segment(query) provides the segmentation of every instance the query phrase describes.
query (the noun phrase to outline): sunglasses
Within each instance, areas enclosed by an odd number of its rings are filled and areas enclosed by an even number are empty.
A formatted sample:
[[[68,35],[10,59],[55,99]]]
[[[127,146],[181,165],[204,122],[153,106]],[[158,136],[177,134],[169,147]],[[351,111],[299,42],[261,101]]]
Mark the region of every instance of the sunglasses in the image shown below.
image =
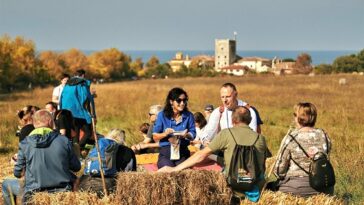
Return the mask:
[[[149,113],[149,116],[152,116],[156,114]]]
[[[186,98],[183,99],[179,98],[175,100],[179,105],[182,101],[183,101],[185,105],[188,101],[188,99]]]

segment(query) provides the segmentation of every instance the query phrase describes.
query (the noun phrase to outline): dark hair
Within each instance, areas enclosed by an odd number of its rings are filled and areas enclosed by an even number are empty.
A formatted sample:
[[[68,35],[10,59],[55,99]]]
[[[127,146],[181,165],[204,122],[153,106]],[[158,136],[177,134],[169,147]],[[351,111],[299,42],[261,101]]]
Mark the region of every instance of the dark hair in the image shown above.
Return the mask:
[[[232,116],[232,121],[236,123],[243,123],[247,125],[249,125],[252,119],[251,114],[250,116],[250,111],[247,107],[243,106],[239,106],[233,111]]]
[[[143,134],[147,134],[148,131],[150,126],[149,123],[143,123],[139,128],[139,129]]]
[[[220,87],[222,87],[226,88],[229,87],[233,89],[233,91],[237,91],[236,86],[233,84],[229,82],[224,84]]]
[[[76,71],[76,75],[79,76],[85,75],[86,73],[87,72],[83,69],[80,69]]]
[[[40,109],[39,107],[30,105],[28,105],[26,106],[17,112],[17,114],[20,120],[23,120],[24,117],[28,115],[30,115],[30,116]]]
[[[60,80],[64,79],[65,78],[70,78],[70,75],[66,73],[63,73],[61,76]]]
[[[207,122],[204,116],[201,112],[196,112],[195,114],[194,112],[194,117],[195,123],[198,123],[200,127],[199,128],[201,129],[205,127],[207,123]]]
[[[57,110],[57,104],[54,102],[50,101],[48,102],[44,105],[49,105],[47,104],[53,105],[51,106]]]
[[[170,99],[171,100],[173,101],[178,99],[180,95],[184,94],[185,95],[187,100],[188,100],[188,96],[186,92],[182,88],[176,87],[172,89],[171,89],[168,94],[165,101],[164,111],[163,109],[164,114],[167,118],[171,118],[173,115],[173,109],[170,103]],[[184,110],[182,111],[188,111],[188,108],[186,103]]]

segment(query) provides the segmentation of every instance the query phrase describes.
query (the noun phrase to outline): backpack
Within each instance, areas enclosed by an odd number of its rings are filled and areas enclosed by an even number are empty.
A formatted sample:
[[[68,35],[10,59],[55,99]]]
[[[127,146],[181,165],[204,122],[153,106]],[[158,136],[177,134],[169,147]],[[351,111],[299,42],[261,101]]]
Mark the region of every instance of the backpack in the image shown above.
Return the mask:
[[[102,164],[102,168],[104,173],[104,176],[108,177],[112,177],[116,175],[117,171],[116,164],[116,155],[118,148],[118,144],[114,141],[109,139],[103,138],[99,138],[98,141],[100,152]],[[98,159],[98,155],[96,147],[94,147],[89,153],[88,157],[86,159],[86,165],[84,170],[84,174],[86,175],[95,176],[101,176],[99,163]]]
[[[295,164],[309,176],[309,182],[310,186],[316,190],[321,191],[325,190],[327,188],[331,187],[335,185],[335,174],[332,165],[329,160],[328,155],[328,154],[322,152],[318,152],[312,157],[309,156],[305,150],[298,142],[293,136],[289,135],[298,145],[303,152],[310,160],[310,162],[309,171],[307,171],[296,162],[295,160],[291,159]],[[328,146],[328,140],[326,134],[325,137],[327,148]]]
[[[257,135],[257,139],[255,141],[252,145],[240,145],[236,142],[235,138],[230,129],[229,130],[235,142],[235,146],[230,164],[230,167],[227,179],[228,184],[232,189],[240,192],[251,191],[256,183],[258,178],[263,171],[259,169],[257,155],[257,149],[254,147],[260,136],[261,135]]]

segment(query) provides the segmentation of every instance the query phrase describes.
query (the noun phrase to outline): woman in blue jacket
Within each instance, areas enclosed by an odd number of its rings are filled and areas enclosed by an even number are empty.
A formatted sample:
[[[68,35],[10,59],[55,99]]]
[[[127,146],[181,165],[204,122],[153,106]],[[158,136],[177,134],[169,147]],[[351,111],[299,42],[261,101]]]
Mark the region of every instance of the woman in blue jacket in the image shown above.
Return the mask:
[[[191,140],[195,139],[196,132],[193,114],[188,111],[187,102],[188,104],[188,96],[186,92],[181,88],[176,87],[170,90],[166,98],[164,108],[162,112],[159,112],[153,131],[153,138],[155,141],[159,141],[160,147],[160,151],[157,165],[159,169],[165,166],[169,166],[173,167],[181,163],[187,159],[190,155],[190,151],[188,150],[188,146]]]

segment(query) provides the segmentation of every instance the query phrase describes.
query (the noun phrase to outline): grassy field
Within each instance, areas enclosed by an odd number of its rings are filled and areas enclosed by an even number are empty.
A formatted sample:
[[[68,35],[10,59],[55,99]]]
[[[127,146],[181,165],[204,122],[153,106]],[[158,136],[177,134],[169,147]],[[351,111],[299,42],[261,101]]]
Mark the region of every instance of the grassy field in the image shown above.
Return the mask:
[[[362,93],[364,89],[364,77],[357,75],[328,75],[324,76],[284,76],[280,77],[266,76],[231,77],[215,78],[195,78],[152,80],[147,80],[107,84],[92,85],[99,95],[96,99],[97,123],[98,132],[105,133],[112,128],[121,128],[127,131],[127,143],[130,145],[142,139],[138,131],[139,125],[148,120],[148,107],[153,104],[163,104],[167,93],[172,88],[178,86],[184,88],[189,96],[189,109],[193,112],[202,111],[205,104],[209,103],[216,106],[220,105],[219,92],[220,86],[226,82],[231,82],[237,85],[240,98],[257,107],[264,122],[262,130],[273,153],[276,154],[281,140],[286,132],[293,119],[292,108],[295,103],[302,101],[308,101],[314,103],[318,109],[318,117],[317,126],[326,130],[333,141],[333,151],[331,157],[337,176],[337,183],[335,187],[335,194],[339,197],[350,197],[352,203],[359,203],[364,201],[364,173],[363,169],[364,159],[364,112],[362,108],[364,100]],[[16,116],[17,110],[28,104],[37,105],[43,108],[45,103],[51,99],[52,87],[45,89],[36,89],[32,91],[14,94],[0,97],[0,108],[2,112],[0,116],[0,147],[1,179],[11,173],[12,169],[8,163],[9,156],[17,151],[17,139],[14,134],[18,123]],[[347,85],[339,85],[339,78],[346,78]]]

